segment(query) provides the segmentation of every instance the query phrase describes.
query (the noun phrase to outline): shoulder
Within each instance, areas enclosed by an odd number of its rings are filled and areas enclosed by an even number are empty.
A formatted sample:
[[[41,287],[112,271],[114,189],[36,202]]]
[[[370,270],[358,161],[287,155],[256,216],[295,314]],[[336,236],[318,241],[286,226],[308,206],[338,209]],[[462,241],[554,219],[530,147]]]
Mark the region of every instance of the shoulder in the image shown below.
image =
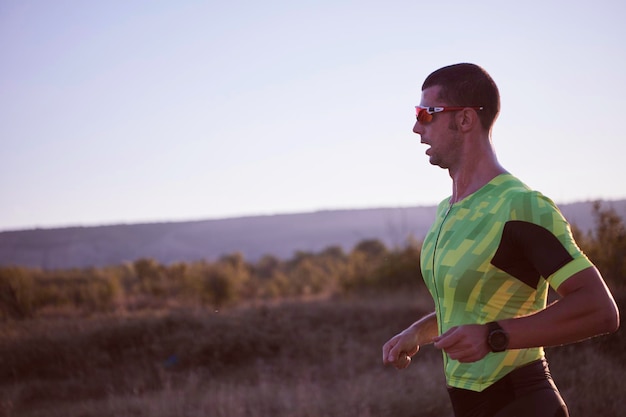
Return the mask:
[[[515,177],[511,175],[505,175],[498,187],[498,195],[501,200],[501,205],[506,215],[509,220],[526,222],[541,226],[551,231],[556,235],[567,233],[569,225],[554,201],[540,192],[532,189]]]
[[[540,192],[532,189],[515,177],[511,175],[507,175],[500,184],[499,189],[500,198],[506,201],[511,213],[512,220],[519,220],[530,221],[539,224],[546,220],[545,216],[549,216],[554,214],[558,217],[562,217],[560,211],[555,203],[551,199]]]
[[[510,207],[512,219],[526,221],[541,225],[548,227],[556,222],[560,223],[564,220],[563,216],[555,203],[549,198],[538,191],[530,190],[514,192],[510,197]]]

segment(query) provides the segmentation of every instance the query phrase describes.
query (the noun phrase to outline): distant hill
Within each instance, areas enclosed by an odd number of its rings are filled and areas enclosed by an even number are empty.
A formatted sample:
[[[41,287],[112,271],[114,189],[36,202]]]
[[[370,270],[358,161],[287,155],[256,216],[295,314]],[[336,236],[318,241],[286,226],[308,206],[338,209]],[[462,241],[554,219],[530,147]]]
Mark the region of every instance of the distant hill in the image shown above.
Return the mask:
[[[167,264],[178,261],[214,260],[225,254],[241,252],[247,261],[255,261],[267,253],[285,260],[299,250],[317,252],[335,244],[349,251],[359,242],[365,239],[379,239],[389,247],[402,246],[408,237],[423,238],[435,215],[436,206],[425,207],[319,211],[307,213],[246,217],[183,222],[59,228],[0,232],[0,265],[16,265],[49,269],[115,265],[145,257]],[[593,229],[592,202],[559,205],[565,217],[582,230]],[[622,218],[626,220],[626,200],[603,202],[614,208]]]

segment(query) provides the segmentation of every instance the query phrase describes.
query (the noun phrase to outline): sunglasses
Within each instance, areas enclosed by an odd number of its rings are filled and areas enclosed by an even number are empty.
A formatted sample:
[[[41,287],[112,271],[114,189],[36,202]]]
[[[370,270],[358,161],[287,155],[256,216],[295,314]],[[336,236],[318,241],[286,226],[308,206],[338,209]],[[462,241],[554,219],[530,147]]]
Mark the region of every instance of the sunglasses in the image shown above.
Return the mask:
[[[416,118],[420,123],[425,124],[431,122],[435,113],[454,111],[459,111],[468,108],[478,110],[482,110],[485,108],[481,106],[459,106],[437,107],[429,107],[415,106],[416,110]]]

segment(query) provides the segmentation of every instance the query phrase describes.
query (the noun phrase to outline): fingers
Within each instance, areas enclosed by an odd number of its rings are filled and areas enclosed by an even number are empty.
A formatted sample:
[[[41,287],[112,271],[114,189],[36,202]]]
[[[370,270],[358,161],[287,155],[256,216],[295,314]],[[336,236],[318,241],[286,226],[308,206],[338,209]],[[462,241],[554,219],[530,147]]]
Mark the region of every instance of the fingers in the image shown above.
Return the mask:
[[[459,327],[452,327],[447,331],[439,336],[437,336],[433,339],[435,348],[446,350],[450,347],[457,343],[460,337],[456,334]]]
[[[397,349],[394,349],[397,344],[399,339],[399,335],[396,335],[383,345],[382,350],[382,355],[383,363],[386,365],[395,361],[399,352],[397,352]]]
[[[383,364],[395,364],[398,360],[401,353],[401,349],[397,339],[394,338],[387,343],[383,347]]]
[[[410,365],[411,361],[411,357],[405,352],[399,352],[398,354],[392,353],[387,356],[387,360],[383,363],[393,365],[397,370],[406,369]]]
[[[386,365],[392,364],[396,369],[406,369],[410,364],[411,360],[411,356],[418,352],[419,346],[406,349],[400,342],[401,338],[397,337],[394,337],[383,346],[383,363]]]
[[[464,325],[466,326],[453,327],[443,334],[434,339],[434,346],[445,351],[449,358],[465,363],[468,362],[474,362],[483,358],[489,351],[486,342],[486,335],[482,325]]]
[[[411,358],[406,352],[402,352],[398,357],[398,358],[394,363],[393,365],[398,369],[405,369],[409,366],[411,362]]]

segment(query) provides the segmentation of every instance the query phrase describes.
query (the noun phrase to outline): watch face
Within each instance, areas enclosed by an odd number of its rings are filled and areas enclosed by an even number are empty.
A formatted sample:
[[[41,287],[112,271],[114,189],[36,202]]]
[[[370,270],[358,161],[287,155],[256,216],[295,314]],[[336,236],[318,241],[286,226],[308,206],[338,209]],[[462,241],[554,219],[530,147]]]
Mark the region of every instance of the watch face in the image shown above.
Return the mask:
[[[506,349],[508,342],[508,338],[505,332],[501,330],[496,330],[491,332],[489,336],[489,344],[493,351],[502,351]]]

